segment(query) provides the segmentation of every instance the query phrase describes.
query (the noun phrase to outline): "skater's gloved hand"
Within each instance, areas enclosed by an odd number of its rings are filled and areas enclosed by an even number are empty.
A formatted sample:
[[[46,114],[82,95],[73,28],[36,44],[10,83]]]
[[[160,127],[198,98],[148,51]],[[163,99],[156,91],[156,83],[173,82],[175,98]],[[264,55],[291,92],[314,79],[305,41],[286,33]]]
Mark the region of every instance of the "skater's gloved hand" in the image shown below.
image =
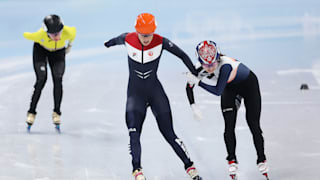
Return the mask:
[[[70,44],[69,43],[65,50],[65,53],[68,54],[71,50],[72,45]]]
[[[187,80],[190,85],[195,85],[193,84],[198,85],[200,81],[200,79],[194,75],[190,72],[185,73],[186,77],[187,75]]]
[[[195,105],[197,104],[191,104],[191,106],[193,113],[194,119],[199,120],[201,120],[203,117],[201,112],[199,108],[197,108],[199,107]]]
[[[105,41],[104,43],[105,47],[109,48],[109,47],[113,46],[112,45],[110,41]]]

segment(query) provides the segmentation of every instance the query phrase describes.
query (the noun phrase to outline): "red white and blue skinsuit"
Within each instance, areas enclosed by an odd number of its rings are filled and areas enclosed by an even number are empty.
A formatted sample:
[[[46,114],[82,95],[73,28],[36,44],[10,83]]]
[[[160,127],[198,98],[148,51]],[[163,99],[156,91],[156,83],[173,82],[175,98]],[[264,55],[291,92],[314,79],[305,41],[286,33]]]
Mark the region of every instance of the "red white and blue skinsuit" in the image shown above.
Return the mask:
[[[104,46],[108,47],[116,45],[125,45],[127,49],[129,70],[129,79],[127,92],[126,115],[126,122],[130,138],[130,149],[132,157],[133,170],[141,168],[141,149],[140,138],[142,127],[146,114],[147,107],[150,107],[155,117],[160,131],[166,140],[171,146],[179,157],[183,162],[186,168],[190,167],[192,163],[183,143],[176,135],[173,128],[171,111],[169,101],[165,92],[157,76],[157,71],[161,55],[164,49],[180,58],[183,62],[193,74],[197,75],[197,72],[188,56],[177,46],[167,39],[155,33],[151,42],[148,46],[143,46],[139,40],[136,32],[131,33],[125,33],[106,42]]]

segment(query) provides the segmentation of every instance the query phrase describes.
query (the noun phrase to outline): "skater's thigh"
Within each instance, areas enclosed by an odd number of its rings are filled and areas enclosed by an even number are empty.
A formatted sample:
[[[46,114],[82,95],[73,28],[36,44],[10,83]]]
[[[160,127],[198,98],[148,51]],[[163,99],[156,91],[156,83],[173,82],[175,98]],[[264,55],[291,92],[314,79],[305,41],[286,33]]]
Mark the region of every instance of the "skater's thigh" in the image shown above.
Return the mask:
[[[126,122],[128,129],[133,128],[134,128],[139,132],[141,131],[144,120],[145,119],[146,111],[147,106],[145,101],[143,99],[136,96],[130,96],[129,98],[128,96],[126,107]]]
[[[47,76],[47,53],[45,49],[39,45],[40,44],[35,43],[33,49],[33,65],[35,73],[36,73],[37,79],[45,79]]]
[[[158,89],[158,87],[154,92],[152,96],[152,99],[150,103],[151,108],[153,113],[156,117],[162,114],[169,113],[171,114],[171,110],[169,100],[166,94],[162,88]]]
[[[52,53],[48,56],[48,59],[52,74],[53,77],[62,77],[65,71],[65,50],[63,49],[56,52]]]

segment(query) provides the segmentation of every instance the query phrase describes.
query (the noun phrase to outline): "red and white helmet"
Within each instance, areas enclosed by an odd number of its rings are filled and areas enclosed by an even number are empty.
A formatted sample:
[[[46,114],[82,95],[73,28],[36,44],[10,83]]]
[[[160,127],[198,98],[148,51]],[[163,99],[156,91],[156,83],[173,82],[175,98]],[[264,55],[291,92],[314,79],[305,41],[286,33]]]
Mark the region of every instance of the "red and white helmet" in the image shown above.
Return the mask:
[[[196,47],[196,53],[198,60],[201,64],[213,64],[214,62],[220,58],[220,52],[217,47],[215,42],[208,40],[207,40],[200,42]]]

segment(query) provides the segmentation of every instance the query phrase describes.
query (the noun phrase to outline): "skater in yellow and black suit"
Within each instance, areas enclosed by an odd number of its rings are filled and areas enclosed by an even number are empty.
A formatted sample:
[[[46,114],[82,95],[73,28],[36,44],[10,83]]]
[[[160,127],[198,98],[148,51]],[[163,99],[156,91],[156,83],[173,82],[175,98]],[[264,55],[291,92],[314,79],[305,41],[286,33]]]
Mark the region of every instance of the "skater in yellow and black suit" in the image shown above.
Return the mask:
[[[61,111],[60,112],[60,107],[61,103],[63,90],[62,89],[62,80],[65,69],[65,54],[71,51],[72,44],[76,35],[76,31],[75,27],[71,27],[64,25],[60,17],[56,15],[49,15],[44,18],[42,27],[38,31],[33,33],[27,32],[23,34],[26,39],[34,41],[33,52],[33,63],[34,69],[36,76],[36,82],[34,86],[34,90],[31,101],[30,107],[27,114],[28,131],[34,122],[36,114],[36,108],[43,88],[46,82],[47,78],[47,64],[48,62],[52,73],[52,77],[54,86],[54,107],[52,116],[54,124],[59,128]],[[66,41],[68,41],[68,46],[66,47]]]

